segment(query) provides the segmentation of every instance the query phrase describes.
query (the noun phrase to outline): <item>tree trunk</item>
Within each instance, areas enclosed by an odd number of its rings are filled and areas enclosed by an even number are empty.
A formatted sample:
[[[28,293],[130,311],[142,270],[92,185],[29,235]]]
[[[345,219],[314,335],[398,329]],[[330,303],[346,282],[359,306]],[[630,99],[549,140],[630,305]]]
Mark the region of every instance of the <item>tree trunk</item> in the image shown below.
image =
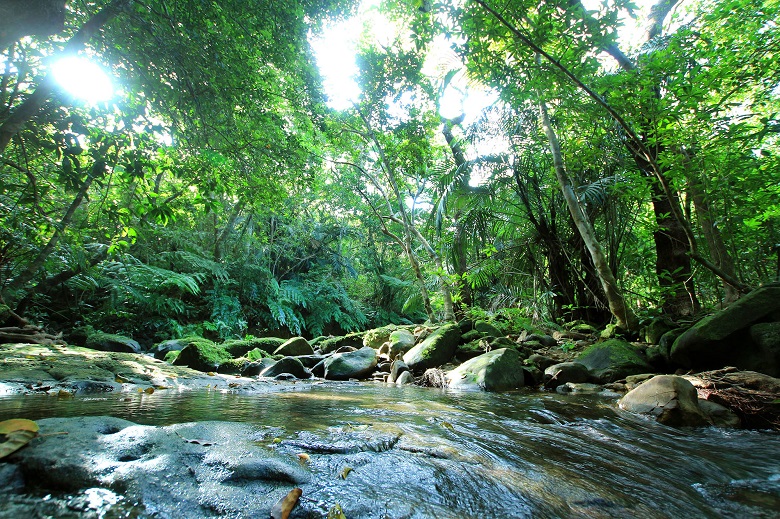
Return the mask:
[[[565,169],[558,139],[552,127],[545,102],[540,99],[539,104],[541,123],[548,140],[552,156],[556,176],[568,208],[580,234],[589,252],[609,305],[610,311],[617,321],[617,326],[625,330],[634,331],[638,330],[638,320],[631,308],[627,305],[621,294],[602,248],[596,237],[592,225],[583,211],[573,190],[567,173]]]

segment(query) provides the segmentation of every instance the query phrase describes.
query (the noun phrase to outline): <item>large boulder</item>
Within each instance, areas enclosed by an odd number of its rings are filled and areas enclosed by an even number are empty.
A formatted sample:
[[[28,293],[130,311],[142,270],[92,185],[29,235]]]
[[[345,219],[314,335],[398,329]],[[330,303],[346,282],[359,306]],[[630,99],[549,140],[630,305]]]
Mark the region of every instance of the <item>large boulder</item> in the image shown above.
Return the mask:
[[[590,378],[590,373],[587,367],[577,362],[564,362],[551,365],[544,370],[544,383],[545,387],[552,388],[569,383],[578,383],[587,382]]]
[[[314,353],[313,349],[306,339],[302,337],[295,337],[288,340],[282,344],[274,351],[274,355],[294,356],[305,355],[311,355]]]
[[[290,374],[296,378],[303,379],[311,378],[312,375],[310,371],[304,367],[300,360],[294,357],[284,357],[260,372],[260,376],[265,377],[275,377],[282,374]]]
[[[345,380],[354,378],[359,379],[364,378],[371,374],[376,366],[378,361],[376,350],[367,346],[358,350],[347,352],[334,354],[324,361],[324,378],[332,380]]]
[[[413,333],[405,329],[398,329],[391,332],[388,339],[389,346],[389,350],[388,354],[391,359],[395,359],[397,357],[406,353],[414,346],[416,339]]]
[[[494,391],[503,391],[518,388],[524,386],[524,376],[522,358],[516,350],[508,348],[504,348],[488,352],[465,362],[445,375],[450,387],[460,389]]]
[[[139,343],[131,338],[116,334],[111,334],[98,331],[94,331],[88,335],[85,342],[85,347],[101,351],[131,353],[141,353],[142,349]]]
[[[444,364],[450,360],[454,354],[461,335],[459,327],[455,324],[448,324],[439,328],[429,335],[426,339],[409,350],[403,357],[404,362],[409,366],[412,371],[418,372]]]
[[[697,392],[694,386],[687,380],[679,376],[667,375],[659,375],[645,382],[625,395],[619,402],[619,408],[635,413],[651,415],[660,423],[676,427],[687,426],[701,426],[708,425],[709,421],[699,405]]]
[[[174,365],[185,366],[201,371],[206,372],[216,371],[220,365],[232,359],[232,355],[223,348],[206,339],[192,340],[185,348],[183,348],[173,362]]]
[[[611,339],[600,343],[593,344],[583,351],[575,360],[579,363],[586,366],[595,380],[600,383],[607,383],[622,379],[627,376],[653,371],[642,352],[626,341],[618,339]]]
[[[758,371],[774,376],[780,375],[780,353],[775,345],[758,337],[757,343],[751,335],[751,326],[772,318],[780,311],[780,285],[768,285],[755,290],[723,310],[701,320],[677,338],[670,351],[670,358],[675,363],[688,368],[704,369],[721,367],[725,365],[735,366],[741,369]]]

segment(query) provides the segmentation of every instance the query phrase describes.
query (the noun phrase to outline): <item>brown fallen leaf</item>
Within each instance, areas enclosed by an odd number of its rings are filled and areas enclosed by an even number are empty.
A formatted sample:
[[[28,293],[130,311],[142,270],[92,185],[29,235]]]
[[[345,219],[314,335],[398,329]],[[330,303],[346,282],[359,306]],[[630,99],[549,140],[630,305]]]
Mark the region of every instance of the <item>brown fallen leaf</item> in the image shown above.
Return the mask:
[[[297,505],[298,501],[302,494],[302,489],[298,488],[294,488],[284,497],[279,500],[272,508],[270,514],[271,519],[288,519],[289,516],[294,507]]]
[[[300,462],[305,463],[310,461],[310,457],[308,454],[304,453],[298,453],[297,456]]]
[[[149,394],[153,394],[155,390],[154,387],[149,387],[145,389],[144,388],[144,393]]]
[[[13,419],[0,422],[0,459],[6,457],[19,449],[28,443],[32,439],[37,436],[39,428],[36,422],[25,419]]]
[[[347,479],[346,478],[351,471],[353,471],[354,470],[350,467],[344,467],[344,468],[340,474],[339,473],[339,478],[343,479]]]

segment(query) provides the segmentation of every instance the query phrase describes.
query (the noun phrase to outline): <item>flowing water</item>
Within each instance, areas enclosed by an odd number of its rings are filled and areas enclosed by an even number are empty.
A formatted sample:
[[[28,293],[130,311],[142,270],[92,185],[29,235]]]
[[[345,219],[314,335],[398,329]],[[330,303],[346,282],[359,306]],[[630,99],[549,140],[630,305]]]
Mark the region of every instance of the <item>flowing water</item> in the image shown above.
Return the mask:
[[[411,440],[400,458],[400,445],[362,454],[379,458],[398,451],[393,478],[377,479],[372,484],[377,499],[420,503],[408,517],[673,517],[780,517],[780,433],[713,428],[673,429],[619,410],[613,398],[528,392],[491,393],[456,393],[413,387],[397,388],[371,384],[296,384],[274,393],[250,395],[203,391],[182,393],[158,391],[153,394],[106,394],[60,398],[42,395],[0,397],[0,420],[16,417],[31,418],[108,415],[147,425],[164,425],[209,420],[247,423],[273,429],[282,437],[321,432],[336,427],[394,427]],[[366,488],[354,487],[353,492],[366,492]]]

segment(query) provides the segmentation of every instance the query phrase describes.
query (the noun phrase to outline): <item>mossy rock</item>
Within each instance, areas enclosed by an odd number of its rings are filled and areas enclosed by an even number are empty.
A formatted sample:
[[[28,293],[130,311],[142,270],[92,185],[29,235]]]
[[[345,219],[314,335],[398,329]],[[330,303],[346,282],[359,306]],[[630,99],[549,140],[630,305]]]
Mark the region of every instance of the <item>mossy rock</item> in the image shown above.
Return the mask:
[[[306,339],[302,337],[294,337],[289,339],[279,346],[273,353],[276,355],[292,356],[307,355],[313,354],[313,349]]]
[[[760,348],[754,347],[749,336],[749,327],[769,315],[780,310],[780,286],[768,285],[754,290],[728,307],[699,321],[675,340],[670,352],[670,358],[676,364],[690,368],[704,369],[726,365],[736,366],[741,369],[754,369],[762,371],[767,367]]]
[[[483,354],[486,352],[486,341],[481,339],[477,339],[461,344],[457,345],[456,350],[454,355],[457,360],[464,362]]]
[[[228,351],[212,342],[205,339],[201,339],[203,340],[190,342],[179,354],[173,363],[174,365],[185,366],[201,371],[206,372],[216,371],[221,364],[233,359],[231,355]]]
[[[468,343],[477,340],[481,339],[484,335],[483,333],[477,330],[473,329],[462,334],[461,339],[461,343]]]
[[[613,382],[631,375],[650,372],[652,369],[643,353],[639,349],[627,342],[619,339],[611,339],[603,342],[594,344],[585,349],[575,360],[579,363],[585,365],[596,380],[601,383]]]
[[[388,339],[389,345],[389,349],[388,353],[391,359],[393,359],[400,355],[403,355],[413,347],[416,341],[414,334],[408,330],[404,329],[397,329],[391,333]]]
[[[451,388],[465,389],[470,390],[479,389],[487,391],[504,391],[518,388],[524,386],[524,374],[522,360],[518,352],[509,348],[503,348],[485,353],[462,364],[457,368],[447,373],[446,377]]]
[[[273,337],[263,337],[261,338],[255,338],[239,340],[232,340],[226,341],[222,344],[223,348],[231,354],[234,358],[245,356],[251,351],[255,349],[259,349],[267,353],[271,354],[286,341],[284,339]]]
[[[251,361],[256,361],[260,360],[264,358],[273,358],[274,356],[266,351],[259,348],[255,348],[245,354],[245,358]]]
[[[383,343],[388,342],[392,333],[399,328],[395,325],[391,324],[383,327],[374,329],[367,331],[363,337],[363,345],[375,349],[379,349]]]
[[[318,345],[321,351],[325,354],[333,352],[344,346],[350,346],[358,349],[363,347],[363,333],[355,333],[344,336],[329,338],[320,342]]]
[[[485,320],[478,320],[474,325],[474,330],[480,332],[484,336],[500,337],[504,334],[498,328],[489,322]]]
[[[238,358],[231,359],[219,365],[217,372],[221,374],[228,374],[237,375],[242,373],[246,367],[250,362],[247,358],[240,357]]]
[[[142,349],[139,343],[128,337],[116,334],[110,334],[99,331],[95,331],[87,335],[85,343],[85,347],[101,351],[131,353],[141,353]]]
[[[461,335],[459,327],[455,324],[448,324],[439,328],[432,333],[423,341],[415,346],[406,353],[403,358],[404,362],[414,371],[423,371],[430,368],[437,367],[446,363],[452,358],[454,354]]]
[[[170,364],[174,364],[174,362],[181,352],[181,350],[171,350],[166,353],[164,357],[164,361]]]

